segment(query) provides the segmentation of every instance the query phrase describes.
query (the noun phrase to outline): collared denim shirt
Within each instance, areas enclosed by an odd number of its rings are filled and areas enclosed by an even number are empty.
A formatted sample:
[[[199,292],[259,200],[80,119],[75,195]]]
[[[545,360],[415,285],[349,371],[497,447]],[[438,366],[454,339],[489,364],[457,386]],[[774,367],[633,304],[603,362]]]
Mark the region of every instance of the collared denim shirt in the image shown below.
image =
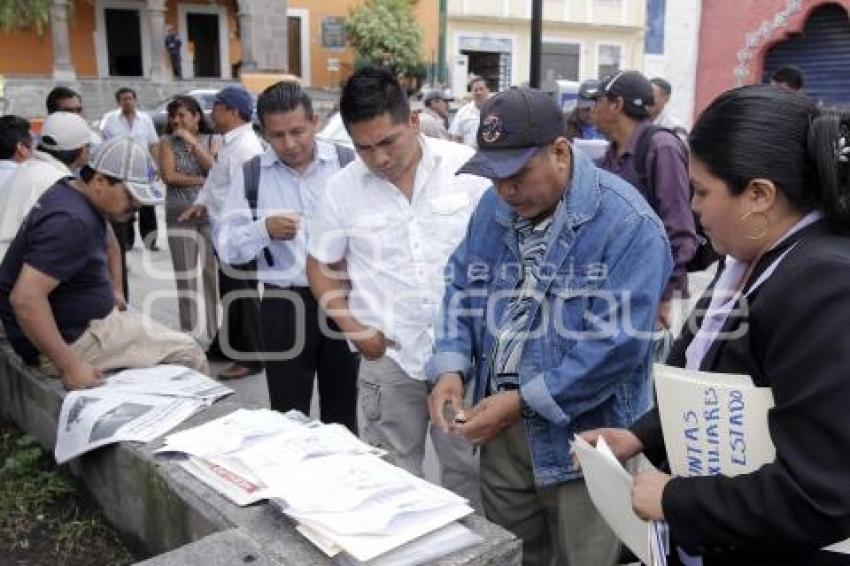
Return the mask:
[[[569,443],[575,433],[600,427],[626,427],[651,407],[650,346],[660,297],[672,271],[672,260],[664,226],[640,194],[625,181],[596,167],[586,155],[573,149],[573,176],[554,218],[531,314],[532,321],[520,363],[520,392],[536,482],[542,488],[581,476],[571,460]],[[516,215],[491,187],[482,198],[471,219],[465,237],[446,265],[446,289],[435,331],[435,353],[426,364],[426,374],[433,384],[441,374],[457,370],[473,388],[476,403],[486,396],[498,323],[522,273],[514,223]]]

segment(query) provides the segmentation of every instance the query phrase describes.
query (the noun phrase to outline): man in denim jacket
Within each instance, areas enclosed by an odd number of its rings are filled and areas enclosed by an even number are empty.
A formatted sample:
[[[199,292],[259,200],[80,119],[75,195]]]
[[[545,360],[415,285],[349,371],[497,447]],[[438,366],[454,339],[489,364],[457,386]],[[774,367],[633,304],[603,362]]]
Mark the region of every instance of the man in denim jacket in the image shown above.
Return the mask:
[[[482,495],[486,516],[523,539],[523,564],[600,565],[615,564],[620,544],[593,507],[568,448],[574,433],[594,428],[626,426],[650,408],[650,342],[659,300],[673,265],[663,225],[637,190],[619,178],[601,170],[564,138],[563,116],[551,97],[530,88],[512,88],[492,98],[482,109],[477,154],[459,170],[492,179],[494,186],[483,196],[469,224],[466,236],[447,264],[446,290],[437,327],[436,352],[425,368],[434,388],[429,400],[432,422],[481,446]],[[464,385],[474,387],[474,407],[464,412],[462,405]]]

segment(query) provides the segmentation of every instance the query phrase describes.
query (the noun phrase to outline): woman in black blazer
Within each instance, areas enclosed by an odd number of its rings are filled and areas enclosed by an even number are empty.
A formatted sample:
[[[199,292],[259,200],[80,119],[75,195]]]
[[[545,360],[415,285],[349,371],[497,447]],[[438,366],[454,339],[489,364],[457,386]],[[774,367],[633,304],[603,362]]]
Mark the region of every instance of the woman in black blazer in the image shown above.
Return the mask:
[[[758,386],[771,387],[776,405],[769,413],[769,431],[776,450],[776,460],[746,475],[679,478],[655,471],[636,475],[632,504],[641,518],[668,521],[673,545],[672,564],[686,555],[702,557],[686,563],[704,564],[779,565],[850,564],[850,555],[819,550],[850,537],[850,235],[850,115],[818,110],[808,99],[775,86],[757,85],[725,92],[706,109],[692,130],[690,173],[695,192],[692,204],[716,250],[726,257],[726,264],[692,314],[667,363],[710,372],[749,374]],[[622,461],[642,452],[657,465],[663,465],[665,450],[658,413],[653,410],[628,429],[602,429],[582,434],[592,443],[602,434]]]

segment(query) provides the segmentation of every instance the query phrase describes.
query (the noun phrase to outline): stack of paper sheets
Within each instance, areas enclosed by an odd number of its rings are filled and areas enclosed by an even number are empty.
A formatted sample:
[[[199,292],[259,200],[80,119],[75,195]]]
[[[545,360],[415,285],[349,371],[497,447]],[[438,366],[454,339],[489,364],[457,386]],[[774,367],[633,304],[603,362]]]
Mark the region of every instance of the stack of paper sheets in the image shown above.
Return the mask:
[[[383,452],[362,442],[341,425],[309,422],[299,413],[291,412],[284,415],[271,410],[240,410],[196,428],[169,435],[158,452],[181,452],[189,457],[182,464],[187,471],[238,505],[245,505],[266,499],[297,523],[298,530],[330,557],[339,555],[352,564],[370,562],[379,558],[378,564],[414,564],[422,562],[412,556],[433,560],[435,544],[441,555],[480,541],[479,537],[453,522],[473,512],[464,499],[382,460]]]

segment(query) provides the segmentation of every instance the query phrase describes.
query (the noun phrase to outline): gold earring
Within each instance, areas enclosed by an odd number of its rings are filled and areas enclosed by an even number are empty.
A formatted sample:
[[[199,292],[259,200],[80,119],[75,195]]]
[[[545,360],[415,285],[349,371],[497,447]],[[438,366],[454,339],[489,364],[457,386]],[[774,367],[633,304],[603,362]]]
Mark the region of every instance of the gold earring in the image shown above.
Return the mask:
[[[765,219],[761,230],[757,233],[744,236],[748,240],[760,240],[764,238],[769,231],[771,223],[768,215],[764,212],[757,212],[749,211],[740,218],[739,222],[743,223],[746,222],[749,217],[756,215],[760,215]]]

